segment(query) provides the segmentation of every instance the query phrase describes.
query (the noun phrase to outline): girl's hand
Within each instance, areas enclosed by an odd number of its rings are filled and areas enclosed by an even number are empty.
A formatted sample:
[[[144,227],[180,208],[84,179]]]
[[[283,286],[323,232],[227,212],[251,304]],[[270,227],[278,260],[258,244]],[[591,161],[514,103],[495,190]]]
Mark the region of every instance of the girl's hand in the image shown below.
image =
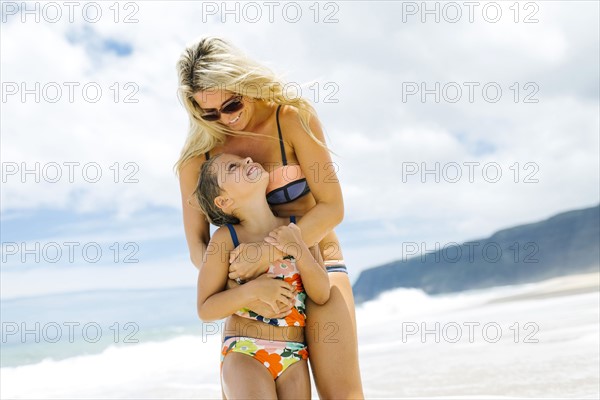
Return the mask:
[[[234,280],[238,278],[245,281],[255,278],[266,271],[270,262],[274,261],[284,256],[279,250],[267,243],[263,242],[258,243],[243,243],[230,252],[230,264],[228,278]]]
[[[261,301],[267,304],[271,307],[273,313],[278,314],[280,313],[280,307],[279,303],[288,304],[292,305],[295,297],[295,289],[293,286],[281,279],[276,279],[276,274],[264,274],[245,285],[252,285],[252,291],[257,297]]]
[[[248,304],[246,307],[256,313],[266,318],[273,319],[279,318],[283,318],[290,314],[293,307],[291,303],[283,303],[277,302],[279,312],[275,313],[270,305],[260,300],[258,300]]]
[[[263,240],[272,245],[284,254],[289,254],[295,258],[299,258],[302,251],[306,246],[303,242],[300,227],[293,223],[288,224],[290,225],[279,227],[270,232],[268,236]]]
[[[273,319],[279,318],[283,318],[291,313],[293,306],[291,303],[286,303],[276,302],[279,308],[277,313],[274,313],[272,307],[268,304],[260,300],[256,300],[251,302],[244,306],[249,309],[266,318]],[[231,289],[241,286],[233,280],[228,279],[227,285],[227,289]]]

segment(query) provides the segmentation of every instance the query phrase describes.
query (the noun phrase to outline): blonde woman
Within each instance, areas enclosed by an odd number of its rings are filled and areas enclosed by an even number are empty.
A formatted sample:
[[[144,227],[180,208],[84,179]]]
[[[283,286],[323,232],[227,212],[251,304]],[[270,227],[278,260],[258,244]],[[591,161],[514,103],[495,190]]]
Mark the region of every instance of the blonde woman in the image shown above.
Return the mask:
[[[302,216],[298,223],[303,240],[309,247],[318,243],[326,266],[331,287],[329,299],[323,306],[307,300],[306,337],[312,372],[320,398],[343,399],[358,399],[363,397],[358,361],[358,348],[353,294],[338,239],[333,229],[343,218],[343,200],[341,190],[316,112],[304,98],[288,98],[283,92],[284,83],[266,67],[253,61],[225,40],[208,36],[186,49],[177,64],[179,79],[179,93],[190,120],[190,131],[176,166],[179,175],[182,200],[184,228],[192,262],[198,269],[202,268],[210,239],[209,222],[195,202],[193,194],[199,183],[200,170],[204,162],[217,153],[228,153],[250,158],[262,165],[271,177],[266,191],[267,201],[277,217]],[[229,286],[260,276],[268,265],[280,256],[273,250],[272,239],[268,237],[261,242],[240,244],[230,255]],[[289,313],[291,305],[279,302],[278,313],[265,303],[254,301],[248,308],[268,318],[280,318]]]

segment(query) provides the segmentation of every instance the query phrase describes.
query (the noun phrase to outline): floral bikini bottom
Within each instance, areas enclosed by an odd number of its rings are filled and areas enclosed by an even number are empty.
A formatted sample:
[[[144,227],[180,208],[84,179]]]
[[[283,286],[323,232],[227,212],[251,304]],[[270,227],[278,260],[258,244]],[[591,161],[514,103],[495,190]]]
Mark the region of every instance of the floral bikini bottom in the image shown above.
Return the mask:
[[[228,336],[224,338],[221,354],[221,369],[226,355],[232,352],[245,354],[254,358],[266,367],[275,381],[287,368],[297,362],[308,358],[308,353],[306,343],[283,341],[274,341],[266,339],[261,339],[249,337]]]

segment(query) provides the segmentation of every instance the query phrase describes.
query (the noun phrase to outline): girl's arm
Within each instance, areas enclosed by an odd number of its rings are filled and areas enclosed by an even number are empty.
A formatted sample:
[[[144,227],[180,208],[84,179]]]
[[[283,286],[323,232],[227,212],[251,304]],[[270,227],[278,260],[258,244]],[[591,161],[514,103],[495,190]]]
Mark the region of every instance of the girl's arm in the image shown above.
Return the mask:
[[[225,290],[227,282],[228,268],[227,258],[223,256],[223,252],[231,251],[233,247],[228,230],[224,227],[220,227],[215,233],[209,244],[198,276],[197,299],[197,309],[200,319],[207,322],[226,318],[253,301],[260,300],[269,304],[276,311],[278,301],[289,303],[293,297],[293,288],[287,283],[278,279],[273,279],[276,275],[266,274],[251,282],[229,290]]]
[[[330,293],[330,285],[329,280],[318,245],[308,248],[302,239],[301,231],[298,225],[291,223],[289,225],[279,227],[270,232],[266,240],[281,251],[294,257],[301,276],[303,286],[309,298],[317,304],[323,304],[328,301]]]

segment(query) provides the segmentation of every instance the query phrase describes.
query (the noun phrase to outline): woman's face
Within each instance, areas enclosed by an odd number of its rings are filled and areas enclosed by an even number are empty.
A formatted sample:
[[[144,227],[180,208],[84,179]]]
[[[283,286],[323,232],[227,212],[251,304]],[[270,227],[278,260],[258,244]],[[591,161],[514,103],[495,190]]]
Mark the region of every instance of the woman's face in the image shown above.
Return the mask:
[[[213,165],[216,165],[217,180],[220,187],[228,193],[232,198],[239,198],[259,189],[263,197],[269,181],[268,174],[259,163],[255,162],[249,157],[243,158],[233,154],[224,153],[215,160]]]
[[[221,112],[220,118],[218,120],[209,122],[207,123],[219,123],[235,131],[242,131],[247,126],[250,119],[254,112],[254,102],[250,101],[248,97],[242,97],[243,107],[241,110],[228,114]],[[237,95],[236,93],[224,90],[209,90],[205,91],[199,91],[192,96],[197,103],[203,110],[214,109],[220,110],[224,103],[226,103]]]

